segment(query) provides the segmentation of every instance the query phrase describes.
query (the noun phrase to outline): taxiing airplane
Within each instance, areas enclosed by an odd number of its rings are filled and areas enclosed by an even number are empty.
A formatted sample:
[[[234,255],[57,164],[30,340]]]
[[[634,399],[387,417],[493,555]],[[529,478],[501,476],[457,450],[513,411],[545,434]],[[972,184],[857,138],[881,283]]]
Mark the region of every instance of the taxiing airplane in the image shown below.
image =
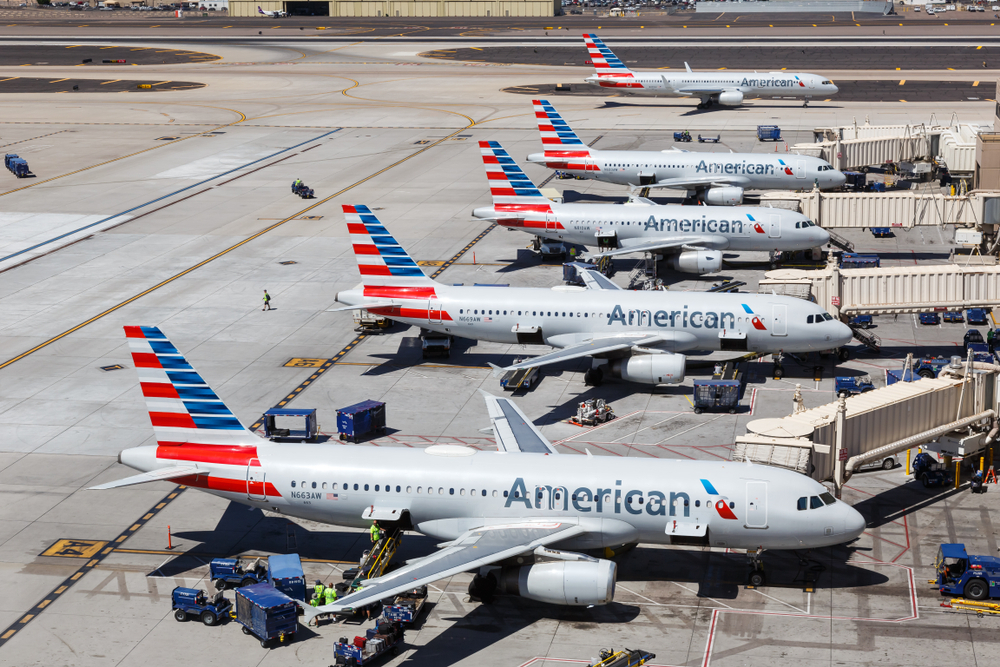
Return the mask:
[[[804,107],[812,97],[828,97],[837,93],[839,88],[828,79],[816,74],[781,71],[768,73],[724,70],[695,72],[685,62],[685,73],[661,72],[632,72],[595,34],[583,34],[584,40],[596,71],[586,82],[605,88],[613,88],[624,93],[651,96],[699,98],[698,108],[703,109],[717,103],[724,106],[738,106],[748,97],[790,97],[804,99]]]
[[[428,278],[367,206],[342,206],[362,279],[359,287],[337,293],[336,300],[348,307],[333,310],[365,309],[389,319],[464,338],[514,344],[544,344],[561,349],[528,360],[504,370],[531,367],[590,357],[593,367],[585,376],[586,383],[600,384],[607,369],[613,377],[645,384],[676,383],[684,379],[686,359],[681,352],[691,350],[761,351],[765,353],[823,351],[848,344],[853,332],[816,304],[794,297],[760,294],[725,294],[672,291],[626,291],[596,272],[582,271],[589,287],[558,286],[552,289],[446,285]]]
[[[259,5],[257,8],[258,14],[263,15],[270,18],[281,18],[288,17],[288,12],[279,10],[265,11]]]
[[[568,204],[552,202],[543,195],[497,141],[481,141],[480,145],[494,206],[476,208],[472,213],[477,218],[496,221],[501,226],[571,243],[600,248],[594,256],[613,256],[637,252],[667,253],[674,269],[681,272],[702,274],[720,271],[722,267],[722,250],[745,251],[795,251],[821,247],[829,241],[830,234],[798,212],[778,208],[659,205],[647,199],[633,198],[626,204]]]
[[[307,617],[358,608],[403,591],[468,571],[478,572],[469,590],[474,594],[507,593],[546,603],[578,606],[603,605],[614,600],[617,564],[574,551],[641,543],[698,545],[737,549],[809,549],[844,543],[858,537],[866,526],[862,516],[811,478],[784,469],[722,461],[647,459],[561,455],[510,399],[485,395],[498,451],[481,451],[460,445],[437,445],[416,449],[319,444],[274,444],[249,431],[157,327],[127,326],[125,331],[158,444],[123,450],[117,458],[140,474],[91,488],[109,489],[154,481],[170,480],[251,507],[328,524],[364,528],[377,519],[385,529],[412,530],[447,542],[438,550],[379,578],[363,581],[361,589],[320,608],[305,607]]]
[[[589,179],[625,185],[687,190],[689,196],[696,196],[707,204],[734,205],[741,203],[745,189],[768,190],[793,190],[810,189],[815,185],[824,190],[841,187],[846,181],[845,175],[820,158],[795,154],[693,152],[681,150],[651,151],[599,150],[587,147],[547,100],[533,100],[534,109],[545,152],[528,155],[527,161]]]

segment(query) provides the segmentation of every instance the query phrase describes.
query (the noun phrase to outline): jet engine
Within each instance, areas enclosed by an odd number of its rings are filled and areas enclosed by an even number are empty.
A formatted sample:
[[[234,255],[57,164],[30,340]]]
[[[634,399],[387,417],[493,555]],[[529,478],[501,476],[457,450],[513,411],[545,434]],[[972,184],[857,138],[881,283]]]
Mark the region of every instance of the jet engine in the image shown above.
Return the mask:
[[[677,354],[639,354],[611,362],[610,369],[613,377],[644,384],[651,384],[678,383],[684,380],[685,374],[685,356]]]
[[[742,201],[744,191],[743,188],[735,186],[726,186],[724,187],[716,187],[710,188],[702,194],[701,198],[707,205],[728,206],[732,206],[739,205]]]
[[[726,91],[719,94],[718,99],[719,104],[727,106],[737,106],[742,104],[744,97],[743,93],[739,91]]]
[[[686,273],[692,273],[700,275],[708,273],[712,273],[720,271],[722,267],[722,251],[712,251],[700,250],[698,251],[685,251],[671,257],[670,262],[674,270]]]
[[[578,606],[605,605],[613,600],[616,580],[616,563],[601,559],[594,561],[583,561],[551,562],[515,567],[506,567],[501,571],[497,592],[518,596],[541,602],[559,605]]]

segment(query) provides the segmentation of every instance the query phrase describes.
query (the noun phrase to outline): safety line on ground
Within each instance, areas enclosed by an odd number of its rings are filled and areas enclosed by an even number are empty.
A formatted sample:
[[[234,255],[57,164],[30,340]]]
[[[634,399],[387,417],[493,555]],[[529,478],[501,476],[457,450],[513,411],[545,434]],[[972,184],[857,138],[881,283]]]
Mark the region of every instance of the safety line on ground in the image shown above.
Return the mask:
[[[419,155],[443,143],[460,132],[464,132],[476,123],[469,117],[469,124],[397,161],[363,178],[268,227],[189,267],[96,315],[8,360],[0,364],[0,370],[50,345],[100,319],[157,290],[264,235],[290,221],[338,197],[354,188]]]
[[[262,158],[249,162],[196,183],[179,189],[126,210],[109,216],[97,221],[69,231],[0,258],[0,263],[93,227],[103,224],[117,218],[205,184],[217,179],[300,147],[308,143],[320,140],[337,132],[342,128],[337,128],[333,130],[290,147],[278,151]]]
[[[21,140],[2,145],[0,145],[0,148],[5,148],[16,145],[42,138],[62,133],[68,132],[70,130],[61,130],[59,131],[53,132],[26,139]]]
[[[235,111],[240,117],[239,119],[227,124],[213,126],[213,129],[197,133],[132,153],[115,158],[57,176],[40,181],[35,182],[0,194],[2,196],[33,187],[102,166],[132,157],[186,140],[212,132],[224,127],[229,127],[242,122],[246,120],[246,116],[239,111]],[[26,124],[51,124],[43,122],[31,122]]]
[[[188,487],[178,486],[173,489],[155,505],[146,512],[140,518],[119,534],[117,538],[105,546],[74,573],[63,581],[33,607],[23,614],[4,631],[0,635],[0,648],[48,608],[54,602],[62,596],[88,572],[92,570],[120,545],[133,535],[182,493]]]

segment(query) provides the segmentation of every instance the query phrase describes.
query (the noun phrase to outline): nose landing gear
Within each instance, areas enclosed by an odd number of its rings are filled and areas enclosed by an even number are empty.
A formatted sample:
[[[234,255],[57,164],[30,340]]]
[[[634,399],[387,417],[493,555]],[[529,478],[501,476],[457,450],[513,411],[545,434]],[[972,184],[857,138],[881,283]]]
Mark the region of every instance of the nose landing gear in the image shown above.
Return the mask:
[[[748,551],[747,556],[749,569],[747,577],[747,586],[753,588],[761,587],[765,584],[766,578],[761,557],[764,548],[759,547],[756,551]]]

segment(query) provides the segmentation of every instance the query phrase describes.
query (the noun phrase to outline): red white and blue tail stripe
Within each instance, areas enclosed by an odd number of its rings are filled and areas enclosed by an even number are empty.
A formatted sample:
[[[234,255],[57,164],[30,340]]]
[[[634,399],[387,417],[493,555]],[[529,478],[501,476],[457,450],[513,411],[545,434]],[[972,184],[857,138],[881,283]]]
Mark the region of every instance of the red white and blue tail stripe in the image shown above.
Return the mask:
[[[585,157],[590,155],[590,148],[581,141],[566,122],[547,100],[533,100],[534,109],[545,153],[559,157]]]
[[[593,34],[582,34],[598,77],[616,77],[633,78],[633,74],[619,58],[607,47],[599,37]]]
[[[183,356],[157,327],[143,326],[124,326],[125,332],[157,441],[162,445],[193,443],[223,445],[257,445],[261,440],[245,428],[238,419]]]
[[[342,205],[356,259],[365,286],[394,285],[420,285],[433,283],[387,230],[366,205]]]
[[[547,215],[552,229],[565,229],[560,223],[552,218],[551,201],[544,196],[499,143],[495,141],[481,141],[480,145],[492,196],[497,223],[502,226],[516,228],[546,229]]]

